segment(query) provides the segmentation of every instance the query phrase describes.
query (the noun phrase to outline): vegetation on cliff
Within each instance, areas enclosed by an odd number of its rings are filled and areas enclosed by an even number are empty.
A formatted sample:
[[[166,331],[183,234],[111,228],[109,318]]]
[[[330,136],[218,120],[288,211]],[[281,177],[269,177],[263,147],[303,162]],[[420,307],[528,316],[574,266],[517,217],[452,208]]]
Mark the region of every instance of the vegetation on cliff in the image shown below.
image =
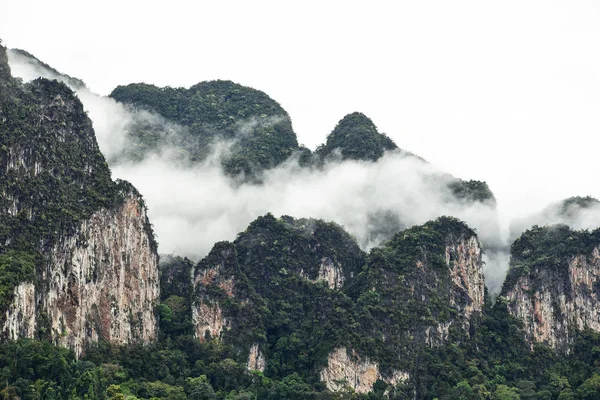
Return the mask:
[[[483,203],[488,202],[495,204],[495,198],[491,190],[486,182],[474,180],[465,181],[461,180],[457,180],[449,184],[449,187],[452,193],[456,198],[469,203],[479,202]]]

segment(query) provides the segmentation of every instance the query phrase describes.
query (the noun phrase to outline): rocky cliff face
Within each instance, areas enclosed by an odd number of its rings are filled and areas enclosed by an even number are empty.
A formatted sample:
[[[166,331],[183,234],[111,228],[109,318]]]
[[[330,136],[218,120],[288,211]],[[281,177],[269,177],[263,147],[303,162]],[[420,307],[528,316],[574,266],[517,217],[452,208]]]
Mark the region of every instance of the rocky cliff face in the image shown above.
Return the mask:
[[[48,254],[42,273],[36,280],[36,285],[28,282],[20,284],[15,290],[14,301],[6,312],[4,331],[11,340],[21,337],[49,336],[55,343],[71,348],[80,356],[88,344],[101,338],[115,343],[148,342],[154,340],[157,334],[154,307],[159,295],[158,272],[158,257],[152,246],[146,227],[145,210],[137,194],[128,193],[123,204],[114,210],[101,210],[93,214],[89,220],[83,222],[74,234],[61,238]]]
[[[235,243],[218,243],[210,254],[197,267],[194,276],[195,297],[192,309],[196,337],[203,341],[207,330],[214,337],[220,337],[225,329],[231,328],[233,318],[223,307],[224,302],[238,301],[243,303],[244,307],[254,307],[257,298],[270,293],[270,286],[280,284],[273,278],[295,277],[302,278],[311,283],[324,282],[328,288],[340,290],[346,280],[350,279],[361,266],[364,255],[349,235],[336,225],[314,220],[295,220],[287,216],[277,221],[273,216],[267,215],[252,223],[248,230],[239,236]],[[276,259],[283,256],[285,261]],[[243,284],[237,287],[240,280]],[[253,290],[248,290],[250,284]]]
[[[24,85],[5,77],[11,84],[0,86],[0,166],[0,257],[12,267],[7,276],[0,277],[2,289],[0,326],[4,338],[43,337],[70,348],[79,356],[88,344],[101,338],[117,343],[146,342],[156,338],[155,302],[159,296],[157,249],[142,198],[129,183],[111,181],[110,172],[98,147],[91,124],[80,102],[64,84],[43,79]],[[0,65],[6,62],[5,49],[0,46]],[[26,261],[34,264],[27,273],[22,273]]]
[[[254,343],[250,348],[248,359],[246,366],[247,370],[250,371],[258,370],[259,371],[264,372],[266,364],[265,358],[259,347],[258,343]]]
[[[374,249],[369,256],[367,270],[360,278],[363,290],[382,307],[375,317],[375,321],[389,321],[380,327],[386,344],[397,349],[399,353],[410,354],[420,345],[436,346],[447,341],[453,328],[468,337],[474,315],[481,313],[484,302],[484,282],[481,247],[474,231],[461,222],[452,218],[444,217],[421,226],[414,227],[398,234],[381,248]]]
[[[566,226],[555,227],[534,228],[526,233],[513,244],[511,266],[502,294],[507,300],[509,311],[523,322],[524,331],[529,342],[540,342],[562,351],[567,351],[574,337],[575,330],[587,328],[600,332],[600,311],[597,306],[600,299],[600,232],[572,231]],[[542,247],[537,243],[537,239],[544,239],[548,245]]]
[[[218,242],[209,255],[196,266],[194,277],[194,300],[192,308],[196,336],[201,342],[211,337],[233,345],[248,370],[264,370],[267,374],[284,373],[291,364],[298,370],[315,371],[330,390],[337,391],[348,386],[358,392],[367,393],[378,378],[392,385],[408,379],[419,354],[430,347],[437,347],[452,339],[467,341],[475,318],[482,310],[484,299],[484,285],[481,248],[475,232],[456,219],[444,218],[398,233],[393,240],[366,256],[340,227],[320,221],[267,216],[256,219],[233,243]],[[306,355],[310,353],[329,355],[326,359]],[[368,342],[356,338],[371,338]]]
[[[352,316],[352,302],[343,292],[345,286],[361,269],[366,257],[351,236],[336,224],[310,219],[276,218],[269,214],[255,220],[233,243],[223,242],[217,243],[207,257],[196,266],[194,274],[194,289],[192,312],[196,337],[201,341],[214,338],[234,346],[241,362],[250,370],[260,370],[272,374],[287,371],[283,365],[292,363],[304,371],[320,369],[313,356],[305,357],[305,347],[295,347],[298,342],[306,342],[308,348],[319,348],[320,354],[326,354],[335,348],[330,342],[354,335],[347,330],[353,324],[353,329],[359,329]]]
[[[456,308],[467,324],[473,314],[481,312],[484,302],[484,278],[482,266],[482,251],[476,236],[464,237],[464,236],[454,240],[450,240],[445,248],[445,261],[453,283],[453,287],[449,294],[450,305]]]
[[[313,279],[302,271],[300,275],[315,283],[321,281],[325,282],[329,288],[334,289],[341,289],[344,283],[345,279],[342,266],[338,263],[328,257],[322,257],[317,277]]]
[[[222,246],[217,246],[201,266],[196,269],[194,280],[195,299],[192,305],[192,318],[195,336],[201,341],[205,341],[207,337],[214,338],[220,338],[224,330],[231,327],[228,316],[224,314],[221,302],[234,297],[235,282],[234,269],[236,250],[224,242]],[[243,298],[243,295],[236,290],[236,294]]]
[[[367,393],[371,391],[375,382],[380,379],[390,385],[395,385],[402,382],[408,381],[409,377],[408,373],[401,371],[394,371],[388,376],[383,376],[380,371],[378,363],[370,361],[369,359],[361,359],[356,353],[345,348],[341,347],[330,353],[328,357],[327,366],[321,370],[320,375],[321,379],[329,390],[336,392],[348,387],[352,388],[356,393]]]

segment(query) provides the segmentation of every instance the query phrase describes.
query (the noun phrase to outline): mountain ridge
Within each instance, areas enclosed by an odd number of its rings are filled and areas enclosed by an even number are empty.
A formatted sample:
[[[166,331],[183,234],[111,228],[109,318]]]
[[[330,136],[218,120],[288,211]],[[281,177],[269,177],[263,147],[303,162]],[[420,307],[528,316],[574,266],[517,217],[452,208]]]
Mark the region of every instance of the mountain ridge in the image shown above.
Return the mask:
[[[67,84],[41,78],[25,84],[11,76],[5,48],[0,46],[0,214],[0,379],[3,398],[172,399],[198,398],[217,399],[588,399],[600,396],[599,348],[600,329],[596,307],[600,285],[599,230],[586,231],[563,225],[532,226],[512,242],[510,266],[501,294],[493,302],[486,291],[483,271],[487,237],[456,217],[441,216],[420,224],[407,224],[393,208],[372,210],[366,221],[382,229],[381,242],[366,252],[344,227],[327,219],[267,214],[256,217],[230,241],[216,241],[209,253],[198,262],[174,255],[160,257],[143,196],[127,181],[114,181],[82,103],[68,86],[84,83],[53,70]],[[356,112],[344,116],[316,152],[299,147],[288,113],[265,93],[227,81],[210,81],[184,89],[134,85],[115,89],[117,98],[130,100],[132,112],[146,112],[144,104],[156,101],[155,108],[164,106],[159,124],[133,125],[141,146],[124,155],[132,162],[166,143],[195,154],[201,160],[207,142],[220,135],[232,143],[221,164],[232,175],[252,178],[235,184],[259,189],[262,173],[297,157],[298,173],[326,170],[328,163],[372,165],[400,155],[425,162],[394,144],[366,115]],[[461,206],[495,209],[495,197],[484,181],[463,181],[427,167],[431,186],[443,186],[435,193]],[[560,203],[559,211],[573,221],[595,208],[598,200],[575,196]],[[192,133],[205,135],[205,143],[176,141]],[[170,117],[181,131],[161,132]],[[17,55],[28,60],[34,56],[22,51]]]

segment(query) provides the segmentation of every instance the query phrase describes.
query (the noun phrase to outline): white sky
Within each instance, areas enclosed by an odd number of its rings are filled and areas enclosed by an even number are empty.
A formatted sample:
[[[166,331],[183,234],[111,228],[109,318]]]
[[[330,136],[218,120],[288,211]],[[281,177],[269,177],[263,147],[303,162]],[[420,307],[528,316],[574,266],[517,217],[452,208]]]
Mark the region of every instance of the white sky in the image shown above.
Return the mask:
[[[203,80],[227,79],[265,91],[290,113],[299,141],[314,149],[346,113],[360,111],[371,117],[380,130],[392,137],[396,143],[461,178],[487,180],[499,200],[500,211],[513,216],[527,214],[563,197],[588,194],[600,198],[599,169],[600,91],[600,1],[429,1],[395,2],[305,1],[299,2],[269,1],[104,1],[100,2],[15,0],[2,2],[0,18],[0,37],[8,47],[23,48],[60,71],[84,80],[93,91],[107,95],[116,85],[137,82],[186,87]]]

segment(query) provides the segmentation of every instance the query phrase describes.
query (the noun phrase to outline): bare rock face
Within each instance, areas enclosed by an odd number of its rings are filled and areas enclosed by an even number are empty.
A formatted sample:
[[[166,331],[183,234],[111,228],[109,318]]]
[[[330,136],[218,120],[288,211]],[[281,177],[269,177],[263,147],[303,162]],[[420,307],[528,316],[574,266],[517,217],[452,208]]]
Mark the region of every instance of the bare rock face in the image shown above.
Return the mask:
[[[388,377],[384,377],[380,372],[378,363],[373,362],[366,358],[362,359],[353,351],[349,351],[344,347],[339,347],[329,354],[327,366],[321,370],[320,375],[321,379],[329,390],[336,392],[348,387],[352,388],[356,393],[367,393],[371,391],[374,383],[380,379],[391,385],[395,385],[400,382],[407,381],[409,377],[408,373],[401,371],[395,371]]]
[[[485,286],[482,262],[482,251],[476,236],[470,236],[447,244],[445,251],[446,264],[449,270],[453,285],[453,290],[450,291],[450,305],[457,308],[467,324],[474,312],[481,312],[484,302],[484,296]]]
[[[522,321],[526,336],[530,343],[540,342],[560,350],[567,351],[568,346],[573,340],[572,330],[588,328],[600,332],[600,310],[598,306],[600,299],[600,246],[596,246],[590,254],[581,254],[574,256],[560,269],[553,268],[549,266],[539,265],[526,274],[521,276],[509,287],[504,288],[503,295],[507,300],[508,308],[511,313]]]
[[[202,343],[206,340],[206,332],[208,331],[211,338],[220,338],[223,331],[225,329],[230,325],[227,320],[223,315],[223,311],[218,302],[214,302],[214,304],[200,303],[196,304],[192,309],[192,320],[194,321],[195,335]]]
[[[253,371],[257,370],[263,372],[264,372],[266,364],[266,360],[259,347],[258,343],[254,343],[250,348],[248,359],[246,366],[248,371]]]
[[[0,84],[0,187],[0,254],[16,266],[10,272],[15,283],[3,296],[0,318],[0,337],[14,339],[19,337],[51,339],[53,343],[72,348],[78,357],[91,342],[103,339],[116,343],[147,342],[156,338],[157,325],[154,314],[154,304],[159,299],[158,259],[155,242],[142,198],[128,182],[112,182],[110,171],[98,146],[91,122],[79,100],[67,86],[54,80],[38,79],[24,85],[10,77],[5,48],[0,46],[0,78],[5,84]]]
[[[220,338],[224,330],[231,327],[230,321],[225,315],[221,302],[226,299],[234,297],[235,285],[235,279],[229,264],[235,264],[235,249],[228,244],[223,243],[216,245],[210,256],[202,262],[195,272],[194,281],[194,288],[195,294],[192,306],[192,319],[194,326],[196,338],[203,342],[209,333],[211,338]]]
[[[425,342],[431,346],[442,344],[448,340],[450,326],[457,324],[468,333],[472,315],[481,312],[484,304],[484,279],[481,247],[475,235],[448,241],[445,247],[445,264],[451,280],[450,288],[444,290],[447,304],[457,311],[456,318],[446,321],[438,321],[436,325],[425,328]],[[423,261],[417,261],[417,267],[424,272],[425,268]]]
[[[9,338],[14,339],[20,336],[31,338],[35,336],[36,328],[36,314],[35,287],[33,283],[29,282],[25,282],[18,285],[15,289],[13,302],[7,311],[3,330],[9,333]]]
[[[3,330],[11,340],[20,337],[34,338],[37,332],[50,336],[55,343],[72,348],[78,357],[91,342],[103,339],[116,343],[147,342],[154,340],[157,334],[157,325],[154,313],[154,306],[159,297],[158,257],[151,243],[151,234],[148,230],[145,209],[138,194],[128,193],[122,205],[112,209],[101,209],[80,225],[74,234],[60,238],[50,251],[37,285],[22,283],[15,289],[14,300],[7,312]]]
[[[329,257],[323,257],[322,259],[316,279],[311,279],[303,270],[300,275],[314,283],[320,281],[324,281],[330,289],[341,289],[345,281],[344,271],[342,266],[338,263]]]

